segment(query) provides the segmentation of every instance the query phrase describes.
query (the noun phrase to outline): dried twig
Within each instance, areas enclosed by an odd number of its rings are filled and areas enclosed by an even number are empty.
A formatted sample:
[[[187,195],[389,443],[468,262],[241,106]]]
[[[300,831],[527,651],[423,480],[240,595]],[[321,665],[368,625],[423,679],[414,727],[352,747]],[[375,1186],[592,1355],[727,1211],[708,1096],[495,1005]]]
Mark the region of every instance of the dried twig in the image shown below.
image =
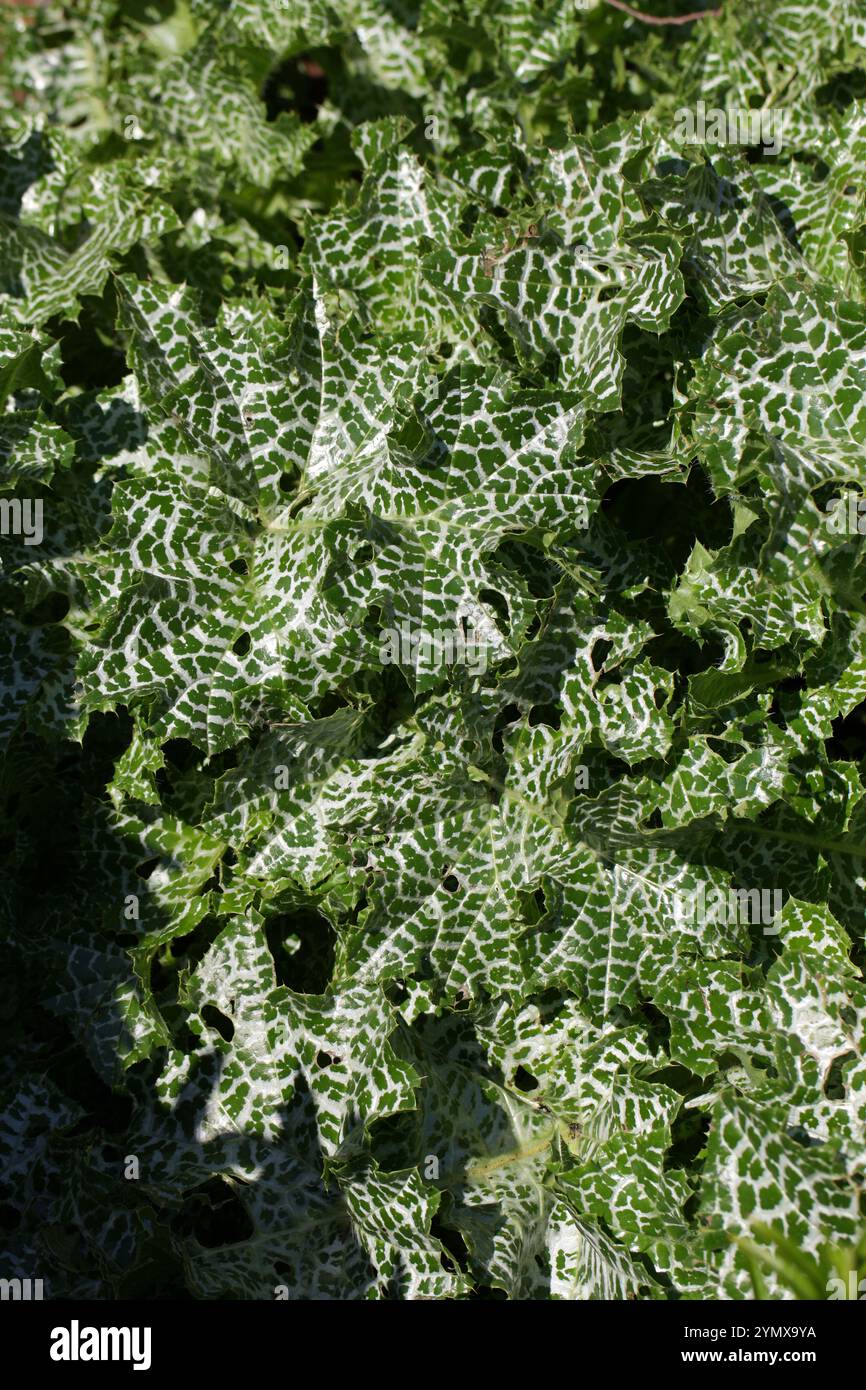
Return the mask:
[[[722,8],[703,10],[690,13],[682,16],[662,17],[648,14],[634,8],[622,0],[605,0],[606,3],[636,19],[648,24],[657,26],[680,25],[709,17],[719,17],[722,13]]]

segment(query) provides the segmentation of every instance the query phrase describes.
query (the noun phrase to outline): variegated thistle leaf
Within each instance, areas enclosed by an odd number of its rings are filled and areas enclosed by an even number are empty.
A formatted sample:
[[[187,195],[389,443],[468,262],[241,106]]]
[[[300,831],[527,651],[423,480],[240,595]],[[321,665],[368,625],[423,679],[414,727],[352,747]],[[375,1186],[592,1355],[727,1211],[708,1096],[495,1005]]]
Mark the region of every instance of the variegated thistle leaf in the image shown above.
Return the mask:
[[[848,1259],[862,1223],[866,1158],[866,211],[865,0],[728,3],[684,24],[599,0],[95,0],[7,5],[1,42],[9,110],[0,137],[0,1221],[9,1239],[3,1277],[46,1280],[46,1298],[247,1300],[745,1300],[790,1298],[785,1262]]]

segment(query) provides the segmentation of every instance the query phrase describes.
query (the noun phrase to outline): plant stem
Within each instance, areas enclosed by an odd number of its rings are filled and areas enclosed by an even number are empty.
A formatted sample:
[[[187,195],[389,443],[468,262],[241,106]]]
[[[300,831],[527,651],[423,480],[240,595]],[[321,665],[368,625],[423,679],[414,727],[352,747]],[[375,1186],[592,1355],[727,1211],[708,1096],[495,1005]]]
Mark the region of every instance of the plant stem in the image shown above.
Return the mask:
[[[709,17],[719,17],[722,13],[722,8],[692,12],[681,16],[675,16],[661,17],[648,14],[632,7],[623,0],[605,0],[606,3],[632,17],[650,25],[658,26],[681,25]]]

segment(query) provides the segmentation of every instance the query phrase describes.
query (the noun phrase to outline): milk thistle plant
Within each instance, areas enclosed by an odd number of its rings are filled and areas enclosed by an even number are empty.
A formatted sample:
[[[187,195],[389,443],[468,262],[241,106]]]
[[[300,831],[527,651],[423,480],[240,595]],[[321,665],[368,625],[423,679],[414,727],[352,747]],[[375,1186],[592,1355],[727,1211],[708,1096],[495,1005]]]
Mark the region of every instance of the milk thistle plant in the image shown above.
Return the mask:
[[[44,1298],[674,1300],[861,1296],[865,1156],[866,566],[859,515],[866,465],[866,0],[725,0],[723,7],[560,0],[5,0],[0,41],[7,94],[0,144],[0,640],[1,1276],[41,1282]],[[759,911],[681,911],[682,904],[753,903]],[[706,113],[740,113],[716,140]]]

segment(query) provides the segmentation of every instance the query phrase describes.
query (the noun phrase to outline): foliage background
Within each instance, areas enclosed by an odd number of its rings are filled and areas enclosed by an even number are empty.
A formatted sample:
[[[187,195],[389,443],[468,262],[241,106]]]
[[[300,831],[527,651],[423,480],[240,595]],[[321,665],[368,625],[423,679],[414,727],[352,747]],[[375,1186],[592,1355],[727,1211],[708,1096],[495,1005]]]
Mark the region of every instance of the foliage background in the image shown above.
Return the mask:
[[[864,568],[859,540],[827,525],[829,502],[865,481],[866,7],[861,0],[732,0],[718,17],[670,27],[563,0],[169,0],[4,6],[1,45],[9,102],[0,165],[0,492],[44,502],[44,543],[2,537],[1,819],[3,1275],[45,1278],[50,1297],[342,1298],[748,1298],[755,1291],[744,1237],[785,1237],[807,1255],[854,1239],[862,1223],[866,1111],[863,881],[866,870]],[[380,664],[379,629],[466,623],[486,634],[488,671]],[[782,151],[679,144],[676,111],[706,106],[784,112]],[[780,929],[675,921],[674,897],[702,885],[782,890]],[[790,1284],[768,1267],[762,1296],[790,1297]]]

